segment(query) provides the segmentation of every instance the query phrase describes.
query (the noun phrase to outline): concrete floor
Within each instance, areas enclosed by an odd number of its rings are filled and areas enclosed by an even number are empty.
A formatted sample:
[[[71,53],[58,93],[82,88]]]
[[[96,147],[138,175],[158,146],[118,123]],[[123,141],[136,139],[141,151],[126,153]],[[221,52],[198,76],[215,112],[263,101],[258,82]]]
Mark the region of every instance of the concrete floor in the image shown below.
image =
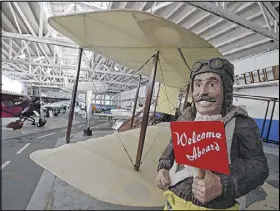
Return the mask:
[[[19,118],[12,118],[14,120],[11,120],[11,118],[6,118],[2,119],[1,123],[2,133],[2,138],[1,136],[2,141],[11,139],[19,137],[25,137],[25,136],[41,134],[45,132],[52,132],[50,131],[55,130],[58,128],[62,128],[67,126],[68,118],[65,114],[59,114],[59,116],[57,116],[50,118],[46,118],[47,122],[45,126],[42,127],[38,127],[30,124],[32,123],[26,120],[23,126],[20,130],[13,130],[4,126],[8,124],[7,122],[11,122],[16,120]],[[83,118],[78,115],[76,115],[76,117],[73,121],[73,125],[77,124],[83,120]]]
[[[113,205],[93,198],[83,193],[45,170],[43,175],[40,181],[27,208],[33,210],[37,209],[38,210],[42,209],[47,210],[118,210],[151,210],[151,208],[135,207],[128,207]],[[263,187],[267,195],[266,199],[264,200],[265,195],[254,192],[250,196],[250,200],[261,200],[261,201],[250,206],[248,210],[252,209],[257,210],[269,209],[272,210],[279,209],[279,199],[274,197],[279,196],[279,148],[277,157],[277,150],[275,150],[275,145],[265,145],[264,149],[270,166],[270,174],[266,182]],[[94,130],[94,137],[101,137],[112,133],[107,122],[97,126]],[[80,132],[73,140],[73,142],[82,141],[84,138]],[[58,139],[57,147],[63,144],[62,139]],[[162,210],[164,207],[153,207],[152,210]]]
[[[37,139],[31,135],[23,138],[14,139],[8,140],[10,141],[2,144],[2,161],[11,161],[2,171],[2,209],[6,210],[15,209],[17,210],[20,209],[22,210],[26,208],[39,180],[43,170],[40,166],[36,165],[29,157],[30,153],[37,150],[42,149],[49,148],[53,148],[58,138],[65,136],[65,131],[64,133],[59,130],[54,131],[55,134],[46,137],[41,139]],[[15,154],[25,146],[29,146],[20,154]]]
[[[131,207],[119,206],[100,201],[89,196],[78,190],[52,174],[45,170],[41,178],[33,195],[27,208],[27,210],[101,210],[162,210],[164,207],[149,207],[145,208],[141,207]],[[111,126],[108,122],[99,125],[93,128],[94,132],[93,137],[102,137],[113,133]],[[88,139],[87,137],[84,137],[82,133],[78,133],[71,141],[71,143]],[[58,147],[64,144],[63,139],[59,139],[55,147]]]
[[[29,156],[34,150],[57,147],[65,143],[65,127],[49,132],[47,131],[40,134],[31,135],[20,138],[11,139],[2,141],[2,210],[18,209],[25,210],[103,210],[134,210],[138,209],[147,210],[151,210],[151,208],[128,207],[118,206],[103,202],[95,199],[81,192],[42,168],[30,160]],[[252,205],[247,209],[260,210],[267,209],[272,210],[279,209],[279,146],[264,144],[264,150],[268,159],[270,170],[270,174],[263,187],[267,194],[267,199]],[[111,126],[105,119],[100,119],[93,124],[94,130],[94,137],[101,137],[112,133]],[[76,133],[71,142],[83,141],[89,138],[84,137],[82,131]],[[81,130],[82,123],[73,126],[73,132]],[[20,149],[30,143],[20,154],[16,154]],[[12,161],[6,166],[3,168],[4,161]],[[156,207],[152,210],[162,210],[162,207]],[[45,135],[49,135],[41,138],[37,138]],[[257,198],[260,196],[252,196]]]
[[[31,127],[28,125],[24,128],[25,134],[20,131],[2,130],[2,134],[6,137],[1,139],[2,153],[2,210],[25,210],[28,205],[44,169],[32,161],[29,156],[33,152],[42,149],[53,148],[60,137],[65,142],[66,126],[67,120],[64,116],[52,117],[48,122],[53,124],[47,127],[38,129],[42,131],[33,133],[38,128]],[[72,129],[72,135],[83,129],[84,122],[83,119],[79,119],[74,122]],[[93,124],[93,126],[103,123],[99,121]]]

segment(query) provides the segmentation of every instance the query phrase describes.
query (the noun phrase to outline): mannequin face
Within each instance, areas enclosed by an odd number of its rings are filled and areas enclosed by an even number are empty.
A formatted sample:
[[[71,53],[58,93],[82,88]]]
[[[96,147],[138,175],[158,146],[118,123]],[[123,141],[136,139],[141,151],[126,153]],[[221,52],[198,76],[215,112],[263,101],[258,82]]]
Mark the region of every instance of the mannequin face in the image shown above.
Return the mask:
[[[193,83],[193,96],[195,103],[196,110],[202,115],[209,115],[207,116],[221,114],[221,110],[224,96],[223,95],[223,83],[220,76],[219,75],[215,73],[208,72],[206,73],[202,73],[195,76]]]

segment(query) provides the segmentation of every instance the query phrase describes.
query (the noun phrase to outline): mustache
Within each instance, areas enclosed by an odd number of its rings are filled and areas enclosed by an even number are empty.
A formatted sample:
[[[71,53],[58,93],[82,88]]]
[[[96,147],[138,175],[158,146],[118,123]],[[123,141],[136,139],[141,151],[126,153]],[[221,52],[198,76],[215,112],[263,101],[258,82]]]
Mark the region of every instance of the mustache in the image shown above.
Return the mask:
[[[200,96],[193,100],[196,102],[205,101],[212,102],[216,102],[216,99],[213,97],[206,95],[202,95],[204,96]]]

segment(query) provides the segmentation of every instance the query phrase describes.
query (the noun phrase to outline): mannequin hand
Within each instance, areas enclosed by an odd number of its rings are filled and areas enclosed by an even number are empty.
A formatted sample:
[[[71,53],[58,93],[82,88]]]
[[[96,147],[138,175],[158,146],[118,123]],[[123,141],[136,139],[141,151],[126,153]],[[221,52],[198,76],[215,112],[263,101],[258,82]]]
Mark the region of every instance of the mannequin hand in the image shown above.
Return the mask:
[[[204,179],[199,179],[198,177],[194,178],[194,180],[192,186],[192,191],[194,195],[195,198],[201,202],[204,203],[208,202],[218,197],[222,194],[222,186],[221,182],[220,177],[212,173],[211,171],[207,170],[206,169],[206,173]]]
[[[156,184],[158,188],[164,191],[166,191],[168,188],[170,180],[169,179],[169,171],[165,169],[163,169],[159,170],[159,171],[156,178]]]

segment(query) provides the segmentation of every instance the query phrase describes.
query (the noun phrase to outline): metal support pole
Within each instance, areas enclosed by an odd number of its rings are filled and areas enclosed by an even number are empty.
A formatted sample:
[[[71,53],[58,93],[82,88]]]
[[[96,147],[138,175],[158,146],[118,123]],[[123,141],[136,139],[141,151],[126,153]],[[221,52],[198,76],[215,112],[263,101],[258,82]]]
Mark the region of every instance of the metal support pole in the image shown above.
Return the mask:
[[[87,123],[86,125],[88,125],[85,127],[90,128],[90,123],[92,116],[92,91],[90,90],[86,92],[86,117]]]
[[[131,128],[132,130],[134,121],[136,109],[138,100],[139,92],[142,78],[141,74],[139,77],[139,81],[138,86],[136,92],[134,103],[133,111],[132,115],[130,128]]]
[[[72,125],[74,113],[74,111],[76,100],[77,91],[79,79],[81,64],[81,60],[82,56],[83,48],[79,48],[78,61],[77,68],[77,72],[76,79],[73,86],[71,101],[70,106],[68,122],[66,136],[66,143],[70,143],[70,138]]]
[[[267,116],[270,103],[269,99],[267,102],[267,105],[265,113],[264,121],[262,125],[261,135],[261,139],[263,136],[264,129],[266,122]]]
[[[157,68],[159,57],[159,51],[157,51],[153,59],[153,68],[150,77],[146,92],[146,98],[141,127],[139,140],[137,153],[135,166],[135,170],[138,171],[139,171],[144,144],[147,126],[148,125],[149,115],[154,86]]]
[[[86,128],[84,130],[84,136],[92,136],[92,130],[90,128],[90,124],[92,117],[92,91],[90,90],[89,89],[86,93],[86,105],[85,103],[86,107]]]
[[[39,87],[40,101],[40,117],[43,122],[45,118],[44,117],[44,113],[42,105],[43,100],[42,102],[42,94],[41,87]]]
[[[270,120],[267,133],[266,140],[267,142],[268,140],[270,131],[273,118],[275,107],[276,103],[276,99],[274,99],[273,106],[272,108]]]

